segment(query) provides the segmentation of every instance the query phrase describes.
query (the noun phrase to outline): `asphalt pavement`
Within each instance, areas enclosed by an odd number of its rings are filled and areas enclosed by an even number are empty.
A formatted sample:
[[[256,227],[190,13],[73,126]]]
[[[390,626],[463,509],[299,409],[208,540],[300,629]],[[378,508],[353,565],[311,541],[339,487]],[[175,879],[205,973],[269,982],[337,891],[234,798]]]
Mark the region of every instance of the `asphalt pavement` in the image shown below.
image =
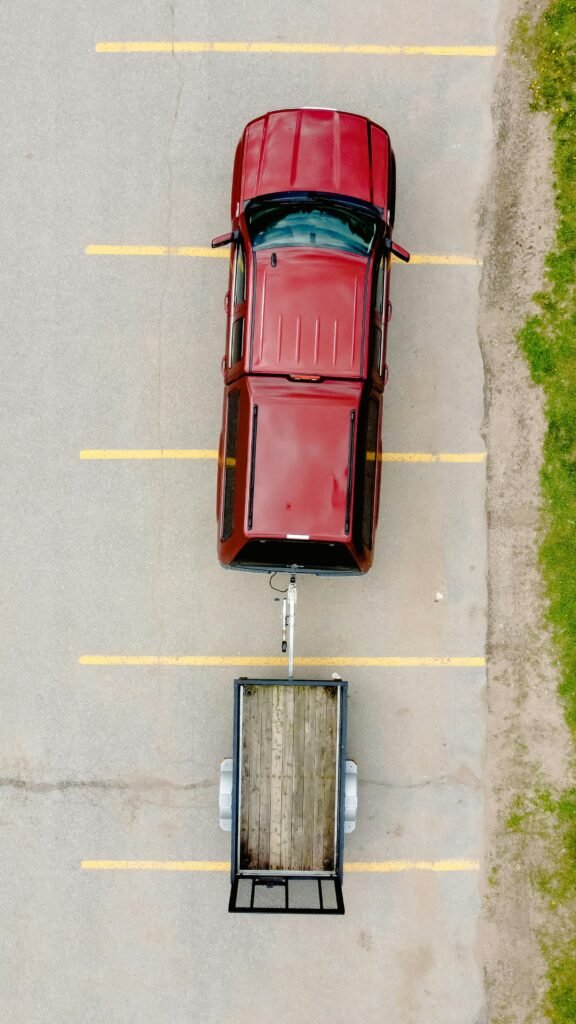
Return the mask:
[[[493,54],[362,52],[362,46],[494,47],[499,5],[382,2],[305,4],[102,2],[24,1],[0,9],[4,54],[1,171],[3,258],[0,272],[2,481],[2,614],[0,847],[0,998],[8,1024],[245,1024],[345,1024],[474,1024],[483,1018],[484,992],[475,950],[483,844],[484,657],[487,602],[483,377],[477,330],[481,267],[476,261],[478,212],[492,147],[490,104],[496,63]],[[232,752],[232,684],[235,674],[263,675],[251,660],[279,655],[280,616],[265,576],[224,572],[216,560],[215,483],[221,404],[227,260],[199,255],[88,255],[87,246],[201,248],[227,229],[234,148],[245,122],[267,110],[305,104],[362,112],[390,130],[398,166],[397,242],[431,260],[392,268],[388,387],[385,396],[381,509],[374,569],[360,580],[303,579],[298,594],[297,655],[356,660],[340,670],[350,685],[348,754],[359,763],[360,806],[356,832],[345,841],[344,918],[279,918],[227,914],[229,837],[218,828],[219,761]],[[97,52],[101,41],[272,42],[280,51]],[[81,451],[204,450],[203,458],[80,458]],[[109,656],[205,659],[198,665],[105,664]],[[295,42],[359,46],[359,52],[281,52]],[[297,670],[301,676],[329,677],[337,665]],[[209,664],[217,658],[243,658],[246,668]],[[104,870],[81,865],[105,860],[117,865]]]

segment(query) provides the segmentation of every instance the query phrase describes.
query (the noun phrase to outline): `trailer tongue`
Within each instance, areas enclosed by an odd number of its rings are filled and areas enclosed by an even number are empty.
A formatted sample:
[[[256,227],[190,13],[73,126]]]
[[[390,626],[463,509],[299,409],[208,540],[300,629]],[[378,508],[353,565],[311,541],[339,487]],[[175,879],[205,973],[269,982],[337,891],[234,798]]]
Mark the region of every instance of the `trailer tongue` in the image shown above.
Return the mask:
[[[231,832],[231,888],[229,911],[235,912],[344,914],[342,885],[344,833],[355,829],[357,768],[353,761],[346,761],[347,682],[340,679],[294,681],[292,677],[296,588],[293,576],[283,601],[283,651],[288,654],[290,679],[280,680],[238,678],[234,683],[234,758],[222,761],[220,793],[220,825]]]

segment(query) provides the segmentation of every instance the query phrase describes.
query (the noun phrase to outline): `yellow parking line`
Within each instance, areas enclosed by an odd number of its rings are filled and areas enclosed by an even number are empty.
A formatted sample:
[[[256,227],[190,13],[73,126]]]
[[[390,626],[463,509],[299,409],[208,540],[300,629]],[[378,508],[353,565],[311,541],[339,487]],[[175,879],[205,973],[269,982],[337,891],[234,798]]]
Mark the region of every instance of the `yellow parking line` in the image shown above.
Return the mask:
[[[176,861],[140,860],[82,860],[80,866],[83,870],[114,870],[137,871],[175,871],[222,872],[230,870],[230,863],[214,861]]]
[[[457,872],[478,871],[480,866],[478,860],[466,859],[458,860],[416,861],[403,860],[378,862],[354,862],[344,865],[344,870],[348,872],[364,873],[392,873],[410,871]]]
[[[148,245],[87,245],[85,249],[85,255],[141,256],[175,256],[220,258],[225,259],[229,258],[229,249],[214,249],[206,247]]]
[[[158,666],[193,667],[232,667],[236,666],[283,667],[287,666],[287,659],[280,656],[236,656],[232,655],[212,656],[112,655],[82,655],[79,660],[79,664],[87,666],[120,666],[135,667]],[[408,667],[485,667],[485,657],[364,657],[328,656],[330,657],[294,657],[295,666],[308,667],[376,667],[385,668]]]
[[[379,459],[384,462],[427,463],[483,463],[486,459],[486,452],[462,453],[420,453],[396,452],[394,453],[381,453]]]
[[[435,253],[423,254],[415,253],[411,255],[410,263],[414,265],[433,265],[456,266],[482,266],[482,261],[479,257],[456,254],[447,254]],[[397,263],[402,262],[393,257],[393,262]]]
[[[199,460],[216,460],[218,456],[218,451],[214,449],[87,449],[79,451],[80,459],[85,460],[160,460],[164,459]],[[425,463],[483,463],[486,458],[486,452],[460,453],[387,452],[379,454],[380,461],[385,462]],[[374,453],[368,453],[368,459],[374,461]]]
[[[80,459],[85,460],[145,460],[170,459],[216,460],[218,456],[218,451],[214,449],[140,449],[136,450],[128,449],[96,449],[94,450],[80,450]]]
[[[213,249],[209,247],[191,246],[135,245],[103,245],[92,244],[85,246],[84,255],[159,257],[169,256],[203,258],[229,259],[229,248],[223,248]],[[462,254],[424,253],[412,253],[410,263],[414,265],[461,266],[482,266],[482,260],[474,256]],[[393,257],[393,262],[401,264],[404,262]]]
[[[320,54],[324,55],[341,54],[368,55],[448,56],[465,57],[489,57],[497,55],[497,47],[492,45],[481,46],[352,44],[344,45],[311,42],[307,43],[224,41],[117,41],[97,42],[96,53],[190,53],[211,52]]]
[[[131,860],[81,860],[80,869],[92,871],[151,871],[174,872],[228,872],[231,868],[229,862],[211,861],[189,861]],[[375,862],[351,862],[344,865],[344,871],[355,873],[392,873],[416,871],[441,872],[466,872],[479,870],[479,860],[460,859],[458,860],[414,861],[406,860]]]

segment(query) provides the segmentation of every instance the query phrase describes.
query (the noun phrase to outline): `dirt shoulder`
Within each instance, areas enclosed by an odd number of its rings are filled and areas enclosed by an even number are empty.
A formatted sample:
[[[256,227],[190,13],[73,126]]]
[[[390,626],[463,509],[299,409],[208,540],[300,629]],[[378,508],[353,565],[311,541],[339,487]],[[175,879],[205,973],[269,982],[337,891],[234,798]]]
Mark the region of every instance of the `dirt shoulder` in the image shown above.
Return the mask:
[[[517,14],[542,11],[543,3],[507,3],[500,28],[501,59],[493,105],[494,160],[481,214],[481,248],[485,265],[481,289],[480,342],[485,365],[485,438],[488,454],[487,513],[488,517],[489,589],[486,779],[486,855],[483,874],[484,910],[478,936],[478,953],[486,981],[487,1019],[495,1024],[525,1024],[543,1019],[537,1005],[544,988],[544,969],[537,934],[544,910],[529,880],[546,851],[506,825],[515,797],[568,783],[569,736],[556,693],[557,675],[549,638],[543,626],[544,597],[536,558],[541,528],[541,498],[538,478],[545,425],[542,392],[531,383],[529,370],[517,346],[516,333],[532,307],[531,296],[541,286],[544,256],[552,244],[555,219],[551,180],[552,151],[547,116],[529,112],[530,67],[505,54],[512,22]]]

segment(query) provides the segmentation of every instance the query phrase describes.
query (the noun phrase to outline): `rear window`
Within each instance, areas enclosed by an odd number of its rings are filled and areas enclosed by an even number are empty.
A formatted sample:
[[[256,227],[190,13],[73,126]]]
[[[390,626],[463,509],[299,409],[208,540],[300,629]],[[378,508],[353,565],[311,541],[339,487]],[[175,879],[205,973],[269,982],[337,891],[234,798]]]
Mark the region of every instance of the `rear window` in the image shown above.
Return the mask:
[[[224,479],[224,497],[222,523],[222,540],[226,540],[232,535],[234,527],[234,510],[237,470],[236,465],[239,413],[239,403],[240,393],[237,389],[228,395]]]
[[[372,549],[373,541],[375,493],[376,473],[376,463],[378,452],[378,435],[379,403],[371,397],[368,404],[368,412],[366,434],[366,447],[362,505],[362,540],[365,547]]]
[[[312,571],[359,572],[359,567],[349,549],[344,544],[315,541],[301,541],[270,539],[250,540],[240,551],[233,563],[234,566],[260,568],[273,570],[298,568]]]

